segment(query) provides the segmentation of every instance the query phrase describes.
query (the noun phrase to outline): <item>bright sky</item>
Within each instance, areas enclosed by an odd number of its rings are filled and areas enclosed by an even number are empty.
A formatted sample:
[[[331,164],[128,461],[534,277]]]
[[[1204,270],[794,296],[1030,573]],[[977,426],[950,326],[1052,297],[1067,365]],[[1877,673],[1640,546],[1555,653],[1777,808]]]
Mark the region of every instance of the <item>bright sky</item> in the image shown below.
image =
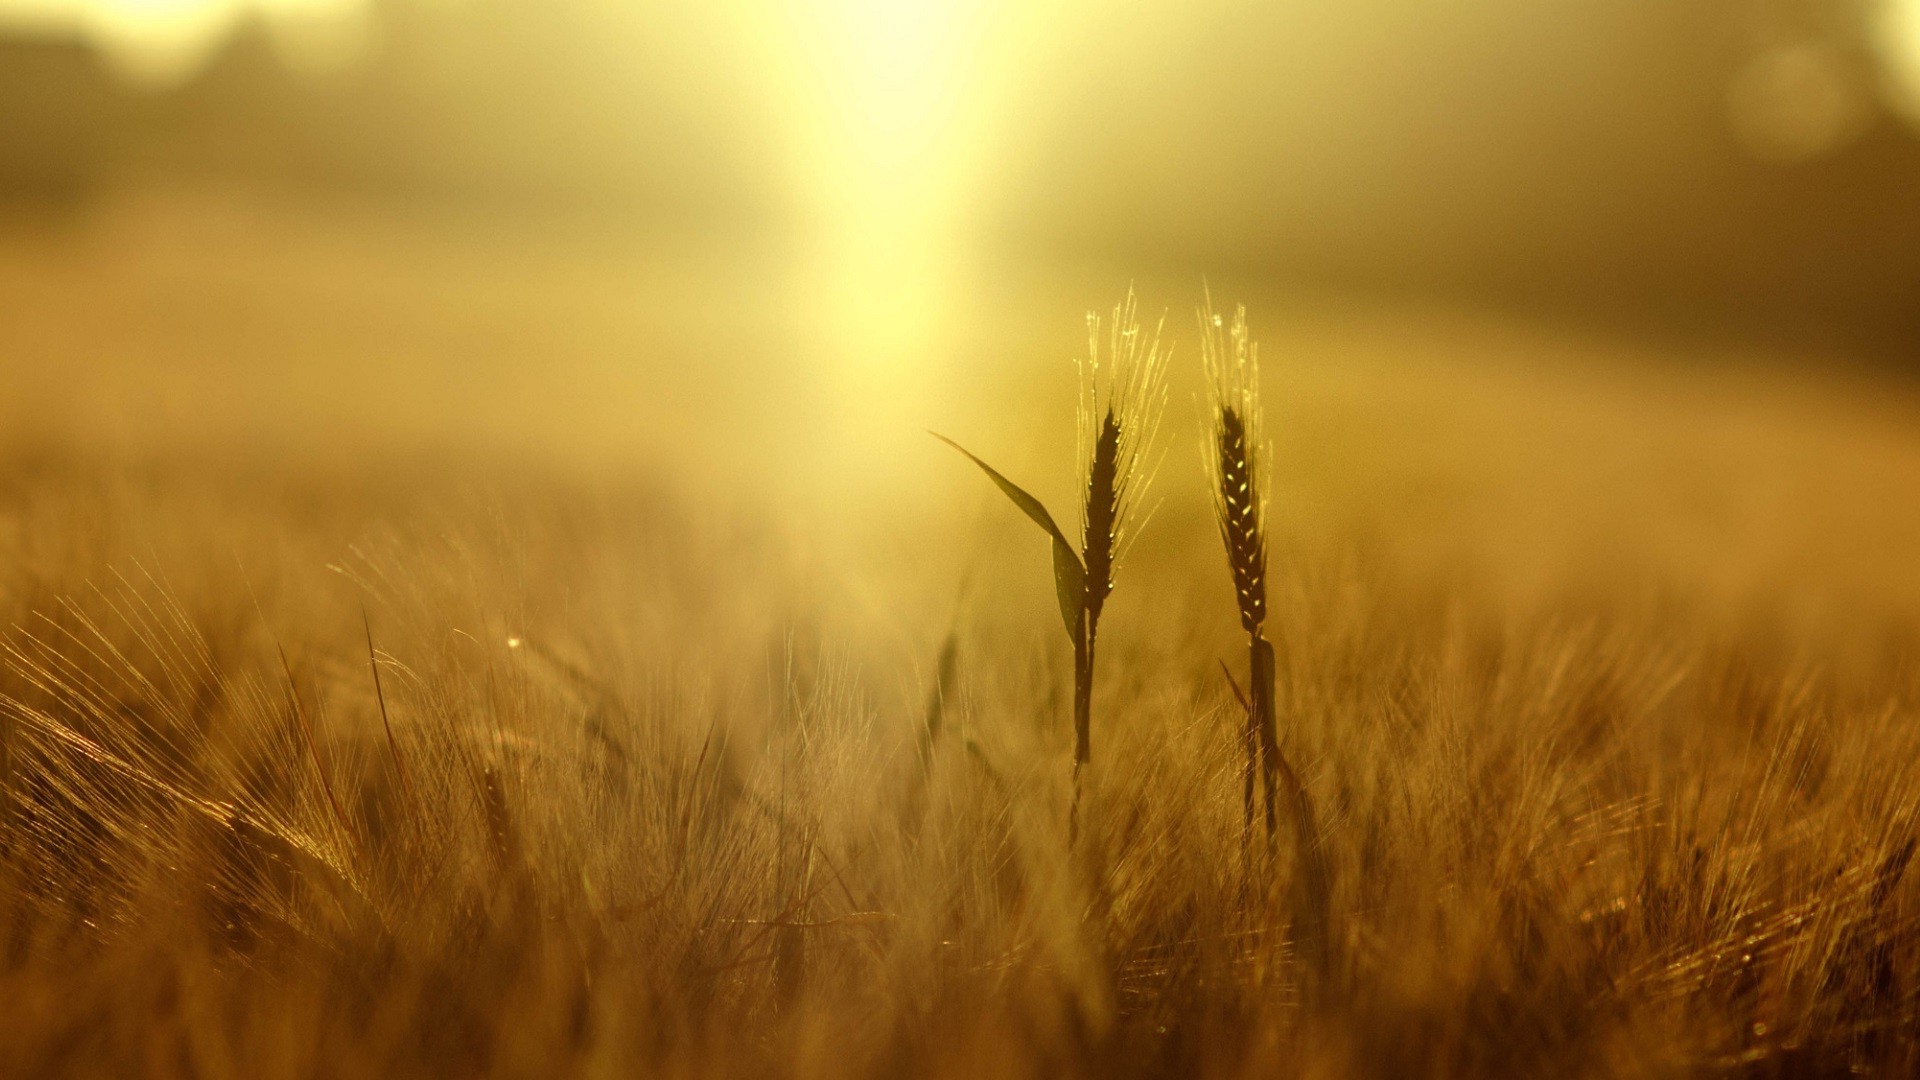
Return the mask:
[[[810,276],[826,289],[817,307],[826,334],[838,336],[834,323],[857,324],[871,359],[847,358],[856,369],[884,369],[902,334],[925,334],[937,303],[931,267],[940,241],[953,230],[952,213],[976,123],[996,79],[978,55],[990,19],[1003,32],[1019,9],[1008,0],[714,0],[715,17],[763,39],[761,54],[770,90],[788,109],[799,182],[812,191],[821,228],[816,250],[823,263]],[[0,0],[0,22],[42,33],[77,36],[96,45],[117,71],[136,83],[163,87],[190,77],[244,21],[262,18],[281,54],[296,68],[323,69],[351,62],[377,12],[378,0]],[[643,11],[626,11],[610,25],[645,24]]]
[[[1886,82],[1886,95],[1894,107],[1911,118],[1920,119],[1920,0],[1882,0],[1876,25],[1877,45]]]
[[[826,340],[855,341],[870,355],[844,358],[858,379],[905,378],[906,366],[890,362],[913,342],[940,331],[943,267],[953,237],[964,234],[968,193],[984,183],[982,170],[998,160],[995,125],[1030,107],[1053,85],[1031,73],[1074,71],[1079,35],[1113,33],[1115,21],[1140,30],[1210,13],[1216,19],[1240,17],[1262,0],[1141,0],[1132,12],[1158,11],[1165,19],[1108,20],[1098,0],[1048,4],[1023,0],[699,0],[715,24],[760,40],[753,70],[791,120],[783,125],[793,150],[797,181],[813,201],[821,233],[810,249],[823,263],[807,276],[822,289],[816,306]],[[291,64],[316,70],[350,61],[381,3],[460,3],[456,0],[0,0],[0,23],[81,37],[96,44],[129,77],[158,85],[188,77],[244,20],[261,18]],[[1860,43],[1872,46],[1883,100],[1920,122],[1920,0],[1870,0],[1872,39],[1815,50],[1797,42],[1763,55],[1734,89],[1735,120],[1746,119],[1756,141],[1786,157],[1816,157],[1856,128],[1849,91],[1867,116],[1871,92],[1857,74],[1827,61],[1855,57]],[[624,0],[573,0],[620,16],[609,22],[647,30],[651,20],[676,18],[675,8]],[[1524,0],[1478,0],[1482,23]],[[1395,0],[1370,0],[1361,17],[1380,22]],[[1302,17],[1303,32],[1326,32],[1340,17]],[[1298,12],[1337,11],[1338,4],[1294,3]],[[1135,50],[1151,61],[1158,37]],[[1328,106],[1324,116],[1338,121],[1344,114]]]
[[[956,134],[962,80],[968,107],[977,114],[984,82],[973,64],[987,22],[996,16],[1003,29],[1016,9],[1004,0],[711,0],[727,21],[756,27],[768,40],[765,63],[794,112],[795,137],[826,152],[815,156],[819,187],[844,203],[839,210],[861,217],[890,216],[895,227],[927,208],[900,205],[902,198],[923,203],[958,158]],[[294,64],[347,61],[354,29],[364,27],[379,0],[0,0],[0,28],[79,37],[96,45],[123,74],[136,81],[162,85],[190,77],[244,21],[258,17]],[[623,21],[643,26],[648,15],[633,13]]]
[[[164,84],[189,76],[243,19],[255,14],[266,19],[271,29],[295,31],[284,35],[287,59],[297,66],[329,67],[350,58],[352,47],[371,0],[0,0],[0,21],[35,32],[75,34],[97,45],[122,74],[137,82]]]
[[[815,0],[779,5],[780,24],[802,46],[787,55],[803,68],[789,77],[798,88],[794,132],[811,151],[813,189],[820,194],[823,229],[818,280],[826,285],[822,317],[845,324],[823,328],[830,336],[846,339],[845,326],[859,326],[858,340],[873,353],[848,365],[863,378],[904,370],[888,358],[939,322],[938,261],[963,177],[962,155],[977,148],[977,132],[967,131],[970,118],[978,119],[986,76],[975,64],[987,14],[983,0]]]

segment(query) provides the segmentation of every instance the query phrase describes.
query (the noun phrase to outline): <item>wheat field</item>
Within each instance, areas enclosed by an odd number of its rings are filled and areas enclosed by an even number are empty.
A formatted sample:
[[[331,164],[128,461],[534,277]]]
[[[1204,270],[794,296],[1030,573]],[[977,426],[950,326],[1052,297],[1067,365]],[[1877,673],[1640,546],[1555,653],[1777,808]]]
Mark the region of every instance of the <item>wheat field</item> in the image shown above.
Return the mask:
[[[972,398],[889,417],[887,470],[801,498],[773,462],[811,444],[726,428],[618,463],[351,439],[223,452],[132,437],[111,449],[45,431],[11,441],[0,480],[0,1075],[113,1077],[1688,1076],[1910,1075],[1920,1064],[1920,884],[1913,873],[1920,735],[1920,397],[1879,375],[1735,363],[1699,367],[1516,326],[1321,316],[1255,304],[1268,435],[1264,636],[1273,646],[1276,737],[1314,810],[1327,877],[1324,948],[1302,950],[1297,823],[1255,827],[1245,715],[1221,667],[1244,679],[1247,641],[1208,495],[1199,349],[1183,300],[1169,318],[1173,387],[1146,519],[1102,618],[1088,764],[1074,768],[1074,651],[1060,638],[1045,540],[925,427],[951,434],[1063,513],[1074,501],[1071,365],[972,369]],[[755,468],[692,467],[731,448]]]

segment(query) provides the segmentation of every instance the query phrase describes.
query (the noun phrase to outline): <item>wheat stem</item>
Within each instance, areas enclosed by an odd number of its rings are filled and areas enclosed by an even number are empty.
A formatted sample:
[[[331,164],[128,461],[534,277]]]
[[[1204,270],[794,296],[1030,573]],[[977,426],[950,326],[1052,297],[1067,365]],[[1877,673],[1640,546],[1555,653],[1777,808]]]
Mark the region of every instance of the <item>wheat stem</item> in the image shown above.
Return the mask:
[[[1103,361],[1100,318],[1089,315],[1089,354],[1081,364],[1082,384],[1079,414],[1083,470],[1082,539],[1081,563],[1085,571],[1083,610],[1075,636],[1075,750],[1069,826],[1069,845],[1077,844],[1083,771],[1091,762],[1092,691],[1099,621],[1126,549],[1143,520],[1139,501],[1154,472],[1151,456],[1165,402],[1164,359],[1158,325],[1149,336],[1138,320],[1136,299],[1131,289],[1106,322],[1107,338]]]
[[[1212,392],[1212,433],[1204,454],[1213,489],[1217,522],[1227,559],[1241,625],[1248,639],[1249,677],[1242,742],[1247,759],[1243,797],[1243,848],[1250,849],[1254,812],[1253,788],[1256,770],[1262,780],[1264,820],[1269,850],[1278,838],[1277,802],[1283,795],[1294,826],[1295,849],[1292,909],[1297,938],[1308,960],[1321,972],[1328,970],[1331,876],[1311,799],[1281,750],[1278,737],[1274,648],[1266,638],[1267,580],[1266,494],[1262,472],[1261,411],[1257,347],[1250,341],[1244,308],[1238,309],[1230,326],[1213,310],[1210,294],[1201,313],[1202,357]]]
[[[1056,590],[1062,618],[1074,648],[1074,716],[1075,738],[1069,818],[1069,846],[1077,845],[1083,773],[1091,760],[1092,687],[1098,623],[1129,545],[1144,519],[1138,505],[1158,462],[1149,460],[1165,405],[1164,360],[1158,324],[1150,336],[1142,331],[1131,289],[1106,323],[1107,345],[1102,349],[1100,316],[1089,314],[1089,351],[1080,363],[1081,379],[1079,419],[1081,475],[1081,544],[1078,552],[1041,502],[956,442],[937,435],[972,460],[1025,515],[1049,535],[1052,542]]]

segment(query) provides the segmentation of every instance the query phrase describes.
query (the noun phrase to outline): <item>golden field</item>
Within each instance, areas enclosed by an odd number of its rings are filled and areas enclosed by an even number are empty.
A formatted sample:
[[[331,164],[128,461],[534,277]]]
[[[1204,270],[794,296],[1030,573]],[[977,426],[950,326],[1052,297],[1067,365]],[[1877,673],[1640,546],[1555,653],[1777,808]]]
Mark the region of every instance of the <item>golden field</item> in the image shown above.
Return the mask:
[[[1238,711],[1220,667],[1245,663],[1202,464],[1194,278],[1136,282],[1176,349],[1154,508],[1105,614],[1080,843],[1067,849],[1071,656],[1058,631],[1044,541],[927,428],[960,439],[1072,519],[1073,370],[1085,309],[1109,306],[1130,275],[1108,265],[975,275],[866,355],[830,344],[847,310],[794,284],[778,264],[650,259],[676,241],[529,240],[501,228],[460,243],[342,212],[320,224],[258,207],[233,222],[158,205],[121,207],[67,233],[10,235],[0,267],[13,308],[0,521],[6,660],[0,679],[0,1074],[12,1076],[1418,1076],[1904,1075],[1920,1065],[1914,763],[1920,759],[1920,394],[1872,370],[1672,341],[1645,344],[1431,306],[1369,304],[1215,278],[1216,297],[1247,302],[1262,351],[1272,462],[1271,603],[1281,741],[1319,812],[1333,881],[1328,964],[1307,966],[1294,950],[1291,846],[1243,842]]]

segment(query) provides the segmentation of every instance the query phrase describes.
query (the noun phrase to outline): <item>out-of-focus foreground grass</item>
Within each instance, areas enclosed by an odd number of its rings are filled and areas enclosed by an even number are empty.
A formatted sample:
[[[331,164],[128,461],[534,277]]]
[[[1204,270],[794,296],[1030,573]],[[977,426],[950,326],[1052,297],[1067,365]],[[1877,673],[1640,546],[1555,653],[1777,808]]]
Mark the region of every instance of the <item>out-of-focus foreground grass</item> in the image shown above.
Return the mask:
[[[1555,333],[1456,314],[1250,294],[1276,444],[1271,635],[1280,653],[1280,736],[1320,809],[1334,873],[1335,970],[1306,980],[1288,941],[1288,861],[1242,855],[1238,719],[1220,671],[1239,630],[1198,464],[1189,282],[1141,284],[1181,345],[1160,504],[1105,617],[1082,852],[1067,856],[1068,678],[1041,541],[923,427],[960,435],[1065,511],[1078,317],[1125,282],[1105,272],[997,277],[914,347],[915,375],[830,348],[817,305],[747,266],[676,277],[581,247],[505,258],[391,235],[368,247],[340,227],[179,236],[137,214],[107,232],[112,258],[15,237],[0,268],[22,317],[8,328],[19,390],[0,486],[0,613],[9,627],[0,694],[0,1074],[189,1076],[1588,1075],[1907,1073],[1920,1063],[1915,809],[1920,631],[1920,428],[1910,387]]]

